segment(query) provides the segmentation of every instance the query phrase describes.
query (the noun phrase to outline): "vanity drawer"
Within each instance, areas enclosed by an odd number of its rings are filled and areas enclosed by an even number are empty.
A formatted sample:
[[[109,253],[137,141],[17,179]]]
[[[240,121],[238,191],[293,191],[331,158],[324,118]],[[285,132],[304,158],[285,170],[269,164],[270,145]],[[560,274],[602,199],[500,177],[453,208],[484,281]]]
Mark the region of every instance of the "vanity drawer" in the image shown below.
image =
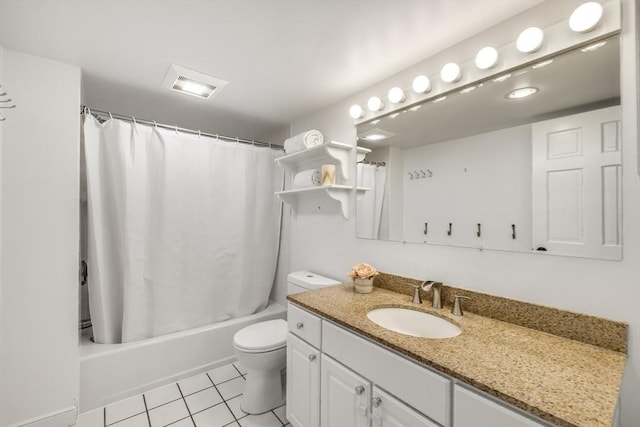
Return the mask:
[[[322,330],[322,351],[341,362],[417,410],[443,426],[450,426],[451,383],[449,379],[373,343],[325,320]]]
[[[288,302],[287,319],[289,331],[306,341],[315,347],[320,349],[321,339],[321,319],[317,316]]]

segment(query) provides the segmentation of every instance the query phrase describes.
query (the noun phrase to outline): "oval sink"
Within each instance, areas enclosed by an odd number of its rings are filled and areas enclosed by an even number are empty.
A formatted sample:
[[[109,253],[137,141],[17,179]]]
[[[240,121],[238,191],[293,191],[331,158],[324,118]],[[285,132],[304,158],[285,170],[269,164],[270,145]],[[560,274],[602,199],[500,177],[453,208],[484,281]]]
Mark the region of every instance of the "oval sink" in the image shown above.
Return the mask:
[[[459,335],[462,331],[458,326],[448,321],[436,316],[427,313],[403,308],[390,307],[373,309],[367,313],[367,317],[373,322],[386,329],[407,335],[426,338],[451,338]]]

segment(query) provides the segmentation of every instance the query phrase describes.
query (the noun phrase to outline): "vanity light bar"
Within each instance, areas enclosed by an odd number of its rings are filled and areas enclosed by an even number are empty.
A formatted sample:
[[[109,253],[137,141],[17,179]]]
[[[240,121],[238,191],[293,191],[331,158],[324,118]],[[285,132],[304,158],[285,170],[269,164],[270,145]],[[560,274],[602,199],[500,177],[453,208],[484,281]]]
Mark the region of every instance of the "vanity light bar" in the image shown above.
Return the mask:
[[[583,34],[595,30],[601,22],[604,15],[604,8],[599,2],[590,1],[580,5],[573,11],[568,20],[568,26],[571,31]],[[425,99],[424,95],[432,91],[432,83],[429,77],[425,75],[419,75],[412,82],[410,99],[401,87],[393,87],[388,93],[386,98],[389,102],[389,109],[383,114],[388,114],[404,102],[416,103]],[[459,64],[452,62],[443,66],[439,75],[440,80],[439,89],[434,93],[437,98],[432,101],[437,102],[444,100],[446,96],[437,97],[437,93],[445,94],[455,88],[446,85],[454,85],[458,82],[467,85],[474,82],[470,77],[465,77],[463,82],[463,69]],[[540,51],[545,43],[545,32],[540,27],[528,27],[520,33],[515,43],[516,50],[522,54],[531,55]],[[500,61],[500,55],[498,50],[491,46],[486,46],[479,50],[473,61],[478,70],[485,71],[494,68]],[[374,96],[367,101],[367,106],[370,116],[374,117],[381,114],[386,109],[385,102],[380,97]],[[368,114],[362,106],[356,104],[351,106],[349,114],[356,122],[361,121]],[[492,79],[495,82],[501,82],[512,76],[508,72]],[[532,67],[537,68],[550,64],[553,60],[540,62]],[[458,91],[462,93],[468,93],[474,89],[469,88]],[[592,49],[596,49],[600,45],[594,44]],[[582,50],[589,51],[590,45]],[[555,29],[556,25],[549,28]],[[613,0],[609,4],[614,4]],[[414,111],[410,107],[409,111]]]

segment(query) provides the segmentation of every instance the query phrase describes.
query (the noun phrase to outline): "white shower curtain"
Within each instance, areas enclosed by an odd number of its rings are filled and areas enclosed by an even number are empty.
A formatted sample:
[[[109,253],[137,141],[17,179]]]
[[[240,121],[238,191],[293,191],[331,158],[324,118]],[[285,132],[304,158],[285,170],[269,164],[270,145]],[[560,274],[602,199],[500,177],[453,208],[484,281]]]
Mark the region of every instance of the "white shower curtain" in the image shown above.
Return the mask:
[[[364,238],[378,239],[380,234],[382,211],[385,198],[386,179],[387,175],[385,166],[380,165],[357,163],[357,183],[358,187],[370,189],[357,199],[357,237]]]
[[[104,343],[129,342],[191,328],[256,312],[266,306],[274,277],[279,223],[279,203],[274,195],[283,178],[273,165],[279,153],[269,148],[220,141],[215,139],[111,119],[101,124],[88,113],[84,123],[84,137],[88,195],[88,254],[90,307],[95,342]]]

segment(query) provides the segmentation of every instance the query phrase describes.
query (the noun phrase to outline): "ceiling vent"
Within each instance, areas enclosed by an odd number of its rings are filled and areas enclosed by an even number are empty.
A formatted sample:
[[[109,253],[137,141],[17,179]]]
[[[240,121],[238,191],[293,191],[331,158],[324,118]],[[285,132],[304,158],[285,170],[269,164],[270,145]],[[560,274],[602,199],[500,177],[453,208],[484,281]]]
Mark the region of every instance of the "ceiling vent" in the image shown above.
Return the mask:
[[[204,99],[208,99],[215,93],[219,92],[229,82],[219,79],[176,65],[171,65],[163,82],[163,86],[172,90]]]

